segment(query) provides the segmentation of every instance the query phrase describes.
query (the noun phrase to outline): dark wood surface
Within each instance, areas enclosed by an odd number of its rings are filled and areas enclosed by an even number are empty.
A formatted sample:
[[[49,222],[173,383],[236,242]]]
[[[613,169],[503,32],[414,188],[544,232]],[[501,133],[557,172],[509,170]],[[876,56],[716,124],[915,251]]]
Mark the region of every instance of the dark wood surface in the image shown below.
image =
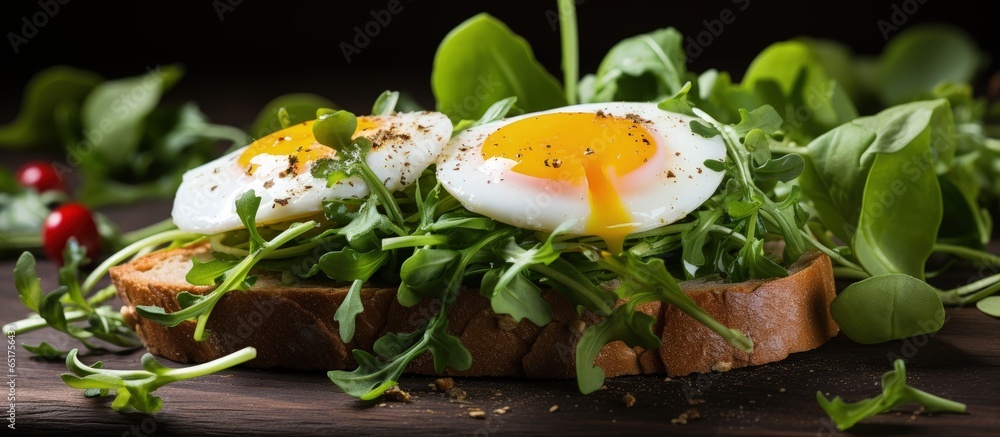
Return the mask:
[[[819,435],[836,433],[815,400],[816,390],[853,400],[878,394],[881,374],[890,369],[893,356],[908,358],[909,382],[918,388],[968,404],[968,414],[912,415],[914,407],[879,416],[856,426],[848,433],[860,435],[997,435],[1000,423],[1000,322],[972,308],[949,308],[947,325],[934,335],[870,346],[855,344],[841,334],[817,350],[795,354],[782,362],[734,371],[663,380],[662,376],[621,377],[607,381],[607,388],[587,396],[579,394],[574,381],[459,378],[455,384],[469,395],[461,402],[429,389],[432,377],[404,376],[402,385],[414,398],[412,403],[382,402],[363,404],[343,394],[320,372],[268,371],[236,369],[163,387],[155,393],[165,400],[165,408],[155,415],[119,414],[110,409],[110,398],[88,399],[59,380],[65,364],[34,359],[19,346],[16,350],[16,431],[3,430],[15,434],[82,435],[200,435],[204,434],[341,435],[527,434],[532,435],[682,434]],[[12,279],[13,259],[0,261],[0,321],[7,323],[27,315],[17,298]],[[168,216],[169,204],[158,203],[108,211],[114,220],[132,229]],[[104,360],[106,368],[136,369],[143,350],[129,353],[83,357],[85,362]],[[45,330],[17,336],[17,345],[48,341],[59,347],[76,347],[74,343]],[[47,262],[39,263],[44,286],[55,285],[55,268]],[[696,409],[701,417],[682,426],[670,421],[690,409]],[[467,412],[474,406],[487,411],[486,419],[471,418]],[[638,401],[629,409],[620,401],[625,393],[631,393]],[[977,272],[954,276],[955,283],[975,277]],[[507,414],[497,415],[493,410],[509,406]]]

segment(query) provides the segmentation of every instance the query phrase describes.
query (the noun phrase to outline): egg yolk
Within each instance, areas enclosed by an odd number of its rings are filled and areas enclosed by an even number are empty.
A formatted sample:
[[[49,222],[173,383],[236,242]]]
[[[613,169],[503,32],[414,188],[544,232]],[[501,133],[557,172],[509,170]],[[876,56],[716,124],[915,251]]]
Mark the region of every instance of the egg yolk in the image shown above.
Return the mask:
[[[558,113],[544,114],[516,121],[497,130],[484,140],[482,150],[483,160],[498,157],[518,162],[511,169],[516,172],[534,177],[577,184],[586,184],[591,212],[585,230],[587,234],[600,236],[615,253],[621,253],[626,236],[636,228],[629,211],[625,208],[611,179],[624,175],[640,167],[655,155],[657,145],[654,138],[644,126],[647,122],[635,116],[617,117],[599,113]]]
[[[269,134],[254,141],[238,158],[238,164],[249,174],[253,174],[256,169],[255,165],[251,164],[251,160],[258,155],[265,154],[289,157],[290,166],[294,166],[294,173],[299,174],[307,169],[305,164],[323,158],[335,156],[336,150],[321,144],[316,141],[312,131],[312,126],[315,120],[310,120]],[[352,138],[356,138],[360,135],[371,133],[367,131],[376,130],[381,124],[379,120],[372,117],[358,117],[358,124]]]

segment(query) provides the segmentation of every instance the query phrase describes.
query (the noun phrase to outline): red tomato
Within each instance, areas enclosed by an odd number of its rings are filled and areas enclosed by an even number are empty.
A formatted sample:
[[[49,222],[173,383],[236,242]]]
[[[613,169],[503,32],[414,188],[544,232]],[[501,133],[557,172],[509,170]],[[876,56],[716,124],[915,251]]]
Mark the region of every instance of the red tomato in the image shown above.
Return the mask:
[[[46,219],[43,226],[42,236],[43,248],[49,258],[61,265],[63,264],[63,251],[69,238],[74,237],[80,246],[84,247],[88,258],[95,259],[99,253],[101,242],[101,238],[91,212],[83,205],[76,203],[67,203],[52,211]]]
[[[64,181],[51,164],[41,161],[32,161],[22,166],[17,173],[17,181],[21,186],[33,188],[39,192],[54,190],[65,192],[66,188]]]

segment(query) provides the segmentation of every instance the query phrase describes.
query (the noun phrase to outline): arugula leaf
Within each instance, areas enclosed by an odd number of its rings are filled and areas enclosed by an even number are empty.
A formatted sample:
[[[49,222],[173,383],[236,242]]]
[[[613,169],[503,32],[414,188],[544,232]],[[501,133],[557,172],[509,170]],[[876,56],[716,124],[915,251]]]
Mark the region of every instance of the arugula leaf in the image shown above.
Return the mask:
[[[520,273],[514,274],[503,287],[498,287],[499,280],[512,268],[507,267],[499,269],[491,269],[483,276],[480,288],[480,294],[490,299],[491,307],[496,314],[509,314],[515,322],[519,322],[525,317],[537,326],[544,326],[550,322],[552,318],[550,305],[541,296],[541,289],[534,284],[526,274]]]
[[[29,82],[25,88],[21,111],[13,122],[0,127],[0,146],[19,149],[34,148],[38,149],[50,148],[58,143],[60,137],[55,118],[57,113],[70,120],[77,118],[84,98],[102,81],[99,76],[91,72],[65,66],[54,66],[37,73]]]
[[[414,253],[403,262],[400,269],[400,276],[401,280],[399,297],[401,303],[407,306],[411,306],[417,301],[404,302],[403,296],[412,295],[418,297],[433,297],[440,293],[441,281],[460,259],[461,254],[458,250],[429,248],[417,248]]]
[[[207,261],[202,261],[197,258],[192,258],[192,267],[187,273],[185,278],[188,283],[194,285],[207,286],[216,285],[217,281],[224,273],[237,265],[240,261],[234,257],[224,257],[219,253],[214,253],[214,258]]]
[[[411,333],[401,335],[388,333],[376,342],[374,349],[383,359],[378,358],[363,350],[353,350],[353,356],[360,366],[352,371],[332,371],[328,373],[329,379],[346,393],[362,400],[371,400],[380,396],[383,392],[396,383],[408,364],[415,358],[428,351],[433,354],[435,370],[440,373],[447,366],[463,371],[471,366],[471,354],[461,344],[458,338],[446,333],[447,311],[455,300],[467,267],[475,255],[486,247],[510,236],[511,230],[503,229],[492,232],[461,251],[457,262],[450,262],[444,274],[438,276],[440,306],[438,312]]]
[[[609,316],[596,325],[587,328],[577,344],[576,355],[577,382],[581,393],[588,394],[600,389],[604,385],[605,375],[603,369],[593,364],[595,359],[602,348],[607,344],[614,341],[623,341],[627,346],[632,347],[640,346],[647,349],[657,349],[661,345],[659,336],[653,333],[653,325],[657,319],[647,314],[635,310],[636,301],[630,301],[613,310]]]
[[[461,119],[479,119],[492,104],[511,96],[516,97],[520,110],[531,112],[564,106],[568,103],[557,80],[539,64],[526,41],[512,32],[506,25],[488,14],[481,13],[460,24],[445,36],[436,53],[433,64],[431,83],[438,110],[446,114],[456,123]]]
[[[963,413],[967,410],[965,404],[960,403],[939,397],[912,387],[906,384],[906,375],[905,362],[898,358],[894,363],[894,370],[885,373],[882,378],[882,393],[874,397],[851,403],[845,402],[838,396],[829,401],[819,390],[816,395],[817,401],[827,414],[836,424],[838,429],[842,431],[849,429],[859,422],[879,414],[886,413],[898,407],[912,403],[920,404],[927,412],[946,412]]]
[[[353,282],[343,301],[334,314],[334,320],[338,322],[340,337],[345,342],[350,342],[353,338],[355,331],[355,317],[364,310],[361,298],[361,286],[388,261],[389,253],[379,250],[373,250],[369,252],[358,252],[348,247],[339,251],[329,252],[321,256],[318,263],[319,267],[326,275],[335,280]]]
[[[706,243],[713,225],[719,220],[724,212],[722,208],[712,208],[697,211],[693,214],[696,218],[694,227],[685,230],[681,232],[682,242],[682,258],[684,262],[696,267],[700,267],[706,264],[705,250]]]
[[[61,375],[62,380],[70,387],[86,390],[88,397],[109,395],[113,390],[115,398],[111,405],[112,409],[121,413],[137,412],[152,414],[162,409],[163,400],[151,393],[168,383],[209,375],[249,361],[256,357],[256,349],[248,347],[204,364],[183,368],[170,368],[162,365],[150,353],[144,354],[141,360],[143,370],[105,370],[100,361],[89,367],[78,359],[76,348],[67,353],[66,364],[67,368],[71,373],[65,373]]]
[[[295,124],[314,119],[317,110],[321,108],[337,108],[330,100],[314,94],[304,93],[297,93],[279,96],[267,103],[258,114],[251,126],[249,132],[254,138],[260,138],[281,129],[282,125],[278,116],[278,111],[283,108],[289,122]]]
[[[40,279],[37,275],[36,270],[36,261],[33,255],[29,252],[23,252],[16,262],[14,270],[15,282],[15,286],[22,304],[33,311],[38,312],[43,298]]]
[[[112,310],[110,306],[93,307],[97,303],[102,302],[114,296],[113,288],[109,287],[110,293],[99,293],[89,300],[84,298],[83,292],[90,287],[82,288],[78,281],[78,267],[85,259],[85,249],[78,245],[74,239],[70,239],[64,252],[65,264],[59,271],[60,286],[48,293],[42,293],[40,280],[37,275],[35,258],[28,252],[22,253],[14,268],[15,286],[22,303],[38,315],[10,324],[14,332],[21,333],[47,326],[64,333],[79,341],[91,350],[102,350],[99,346],[91,342],[94,337],[118,346],[130,348],[139,346],[140,342],[133,331],[127,327],[119,312]],[[51,358],[53,353],[60,352],[50,346],[42,344],[38,346],[25,346],[27,350]],[[83,327],[72,324],[87,319],[89,326]]]
[[[58,349],[46,342],[42,342],[37,346],[22,344],[22,347],[36,356],[46,360],[53,360],[67,355],[71,351],[66,351]]]
[[[628,38],[614,45],[602,61],[595,75],[588,75],[580,83],[581,101],[588,102],[629,101],[655,101],[680,92],[684,84],[686,73],[686,55],[682,48],[683,37],[675,28],[666,28]]]
[[[250,251],[258,251],[265,242],[259,233],[256,226],[256,216],[259,209],[261,198],[252,190],[248,190],[241,195],[235,202],[236,212],[249,235]]]
[[[373,250],[377,248],[377,240],[374,235],[374,230],[380,230],[385,233],[393,233],[399,235],[405,234],[405,231],[400,228],[390,221],[388,217],[380,213],[377,208],[377,198],[371,195],[361,206],[356,217],[348,224],[339,230],[338,233],[344,236],[352,247],[358,250],[365,251]]]
[[[938,331],[945,322],[944,308],[936,290],[925,282],[905,274],[886,274],[871,277],[850,285],[835,298],[829,307],[831,315],[846,335],[854,341],[864,344],[872,344],[895,340]]]

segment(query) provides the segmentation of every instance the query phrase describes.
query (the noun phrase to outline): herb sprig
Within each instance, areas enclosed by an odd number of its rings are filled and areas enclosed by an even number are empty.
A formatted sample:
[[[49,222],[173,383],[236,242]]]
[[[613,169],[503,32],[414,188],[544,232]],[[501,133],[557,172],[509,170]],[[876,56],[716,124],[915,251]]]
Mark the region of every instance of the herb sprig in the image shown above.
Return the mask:
[[[894,363],[894,370],[885,373],[882,378],[882,393],[874,397],[851,403],[845,402],[838,396],[829,401],[819,390],[816,394],[817,401],[820,405],[841,431],[849,429],[859,422],[879,414],[886,413],[894,409],[907,404],[915,403],[922,406],[928,412],[941,412],[964,413],[967,405],[942,398],[917,389],[906,384],[906,375],[905,362],[898,358]]]
[[[172,368],[162,365],[150,353],[144,354],[141,360],[143,370],[114,370],[104,369],[101,360],[90,366],[80,361],[76,349],[69,351],[66,360],[66,366],[71,373],[65,373],[61,375],[62,380],[71,387],[85,390],[86,397],[116,395],[111,407],[120,413],[137,412],[152,414],[162,410],[163,400],[151,393],[169,383],[191,379],[215,373],[251,360],[256,357],[256,349],[248,347],[209,362],[185,368]]]

